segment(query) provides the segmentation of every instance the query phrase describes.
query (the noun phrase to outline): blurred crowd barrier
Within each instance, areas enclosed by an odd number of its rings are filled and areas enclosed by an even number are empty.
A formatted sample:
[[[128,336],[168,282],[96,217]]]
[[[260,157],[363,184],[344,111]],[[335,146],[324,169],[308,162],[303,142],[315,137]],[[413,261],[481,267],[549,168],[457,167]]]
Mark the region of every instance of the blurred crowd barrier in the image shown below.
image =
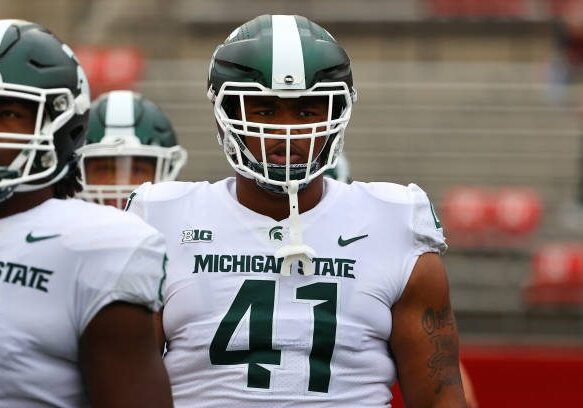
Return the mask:
[[[513,408],[522,407],[536,408],[557,407],[580,407],[583,396],[583,377],[580,373],[583,369],[583,348],[571,345],[553,346],[529,345],[520,344],[512,345],[491,345],[484,344],[462,347],[462,357],[464,365],[473,382],[479,407]],[[405,407],[398,387],[393,387],[396,397],[392,403],[393,408],[401,408]]]

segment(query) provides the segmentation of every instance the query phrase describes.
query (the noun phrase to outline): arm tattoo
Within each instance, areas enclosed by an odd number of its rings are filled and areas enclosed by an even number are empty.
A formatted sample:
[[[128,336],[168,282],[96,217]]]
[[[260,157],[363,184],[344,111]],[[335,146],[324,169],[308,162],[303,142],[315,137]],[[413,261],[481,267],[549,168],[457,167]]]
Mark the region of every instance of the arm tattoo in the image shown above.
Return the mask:
[[[422,317],[422,325],[424,329],[428,335],[433,335],[437,331],[445,329],[453,329],[454,327],[453,316],[450,307],[447,306],[442,309],[437,311],[432,308],[427,308]]]
[[[432,308],[427,308],[422,317],[422,326],[429,338],[434,350],[427,362],[427,366],[429,369],[429,376],[433,381],[435,385],[434,392],[438,395],[444,387],[450,385],[457,385],[461,384],[461,379],[459,374],[458,357],[458,347],[455,335],[455,326],[452,313],[450,307],[447,306],[440,310],[435,310]]]

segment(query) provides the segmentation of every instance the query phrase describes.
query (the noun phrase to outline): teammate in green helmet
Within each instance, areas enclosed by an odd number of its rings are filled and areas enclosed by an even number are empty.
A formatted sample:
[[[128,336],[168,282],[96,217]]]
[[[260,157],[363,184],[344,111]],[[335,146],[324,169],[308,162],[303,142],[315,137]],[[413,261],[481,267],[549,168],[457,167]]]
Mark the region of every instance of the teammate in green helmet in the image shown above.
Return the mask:
[[[84,73],[72,50],[44,27],[26,21],[0,19],[0,379],[0,407],[171,407],[172,403],[168,379],[156,342],[152,315],[161,307],[160,287],[165,279],[165,246],[162,235],[138,218],[114,209],[70,198],[80,190],[77,151],[85,142],[90,101],[88,84]]]
[[[0,101],[4,106],[18,104],[25,106],[31,116],[32,126],[24,131],[11,131],[10,126],[0,133],[0,151],[8,157],[0,163],[0,203],[15,194],[41,190],[46,187],[59,185],[58,195],[62,197],[73,194],[78,185],[75,181],[76,159],[75,150],[84,143],[90,98],[87,80],[71,49],[39,26],[15,20],[2,20],[6,28],[0,32],[2,42],[0,46]],[[19,112],[12,112],[7,108],[0,117],[7,122],[20,116]]]
[[[81,182],[84,190],[77,196],[86,200],[123,208],[128,195],[141,184],[148,181],[155,183],[174,180],[186,162],[187,152],[178,144],[175,132],[170,121],[158,106],[141,95],[132,91],[118,90],[101,95],[91,106],[87,144],[77,151],[80,156]]]

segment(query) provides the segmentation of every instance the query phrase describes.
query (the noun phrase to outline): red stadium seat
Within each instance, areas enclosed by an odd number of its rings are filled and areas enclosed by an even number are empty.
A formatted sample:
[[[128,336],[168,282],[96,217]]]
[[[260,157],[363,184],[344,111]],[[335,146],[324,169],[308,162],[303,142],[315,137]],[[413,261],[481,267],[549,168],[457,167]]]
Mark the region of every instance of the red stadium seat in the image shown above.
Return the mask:
[[[520,187],[486,188],[474,186],[454,187],[444,194],[440,209],[445,230],[450,246],[455,247],[491,249],[496,248],[516,248],[525,247],[529,239],[539,226],[542,212],[542,205],[539,195],[532,189]]]
[[[119,89],[134,89],[136,83],[141,77],[144,66],[144,59],[140,51],[133,47],[113,47],[105,48],[89,46],[80,46],[75,49],[75,52],[86,72],[91,89],[93,98],[104,92]]]
[[[457,187],[446,193],[440,207],[443,221],[447,228],[456,231],[461,231],[474,233],[482,230],[487,227],[491,212],[491,205],[490,196],[486,190],[482,188],[469,186],[467,187]]]
[[[495,204],[495,218],[498,228],[502,231],[511,234],[527,234],[533,231],[539,224],[541,213],[541,204],[539,196],[534,190],[527,188],[503,188],[496,193]]]
[[[534,254],[532,260],[532,271],[525,288],[525,300],[532,305],[546,305],[553,304],[558,305],[579,304],[583,303],[583,243],[554,243],[542,246]]]
[[[491,195],[487,189],[473,186],[462,186],[453,188],[445,194],[441,202],[440,209],[441,217],[448,243],[452,247],[462,247],[466,248],[483,247],[488,236],[488,231],[493,224],[493,220],[492,216],[494,207]]]

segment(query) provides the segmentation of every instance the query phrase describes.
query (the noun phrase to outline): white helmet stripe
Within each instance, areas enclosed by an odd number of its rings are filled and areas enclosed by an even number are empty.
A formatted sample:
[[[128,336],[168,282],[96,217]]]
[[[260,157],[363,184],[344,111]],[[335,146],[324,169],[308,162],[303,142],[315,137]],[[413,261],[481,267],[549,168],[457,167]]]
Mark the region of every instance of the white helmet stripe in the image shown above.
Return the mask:
[[[12,26],[17,20],[12,19],[9,19],[5,20],[0,20],[0,45],[1,45],[4,38],[5,34],[10,26]]]
[[[306,89],[303,54],[300,36],[295,17],[286,15],[272,15],[273,48],[272,75],[272,89],[276,90],[281,89]]]
[[[134,122],[135,124],[134,113],[133,93],[130,91],[111,91],[108,97],[105,119],[105,136],[131,135],[135,135]]]

